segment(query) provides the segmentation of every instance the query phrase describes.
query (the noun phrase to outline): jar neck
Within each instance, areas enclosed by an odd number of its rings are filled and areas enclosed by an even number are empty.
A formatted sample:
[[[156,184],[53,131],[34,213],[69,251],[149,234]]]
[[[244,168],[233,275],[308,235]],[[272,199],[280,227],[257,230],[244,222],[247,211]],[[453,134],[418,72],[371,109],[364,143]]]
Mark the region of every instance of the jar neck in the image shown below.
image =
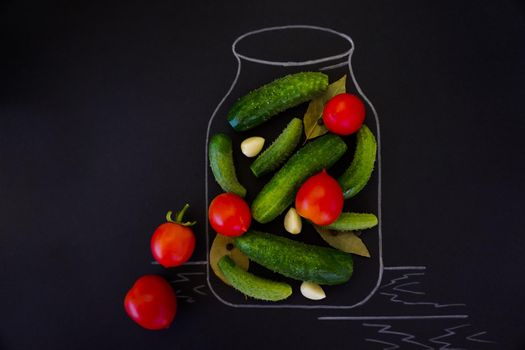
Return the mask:
[[[347,62],[354,49],[353,40],[347,35],[328,28],[306,25],[289,25],[285,26],[264,28],[245,33],[237,38],[232,45],[232,52],[241,64],[247,62],[267,66],[290,67],[298,67],[302,70],[322,70]]]
[[[252,58],[241,55],[237,55],[240,64],[244,66],[251,65],[259,66],[262,68],[271,69],[271,67],[279,67],[290,68],[299,71],[327,71],[329,70],[347,66],[350,55],[350,53],[345,53],[345,54],[329,57],[322,59],[308,61],[294,62],[293,61],[287,62],[270,61]]]

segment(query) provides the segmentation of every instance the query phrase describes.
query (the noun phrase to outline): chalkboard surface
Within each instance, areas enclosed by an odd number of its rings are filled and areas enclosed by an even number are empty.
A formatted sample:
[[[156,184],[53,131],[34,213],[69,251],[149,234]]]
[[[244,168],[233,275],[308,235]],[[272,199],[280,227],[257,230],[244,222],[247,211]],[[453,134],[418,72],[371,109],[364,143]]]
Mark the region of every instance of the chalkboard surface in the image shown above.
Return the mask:
[[[0,349],[240,349],[244,348],[361,349],[525,349],[525,278],[523,220],[525,126],[522,103],[525,92],[525,9],[518,1],[427,3],[417,1],[317,2],[307,0],[295,3],[267,2],[128,2],[117,5],[82,2],[8,2],[1,7],[0,26],[3,38],[0,71],[0,282],[2,313],[0,320]],[[353,74],[377,111],[381,135],[381,183],[382,270],[379,286],[365,303],[348,309],[240,308],[223,304],[211,290],[207,275],[205,148],[209,120],[234,81],[239,63],[230,49],[238,36],[261,28],[306,24],[333,30],[351,37],[355,46],[352,58]],[[123,310],[123,296],[139,276],[154,273],[168,278],[178,296],[179,310],[174,324],[168,330],[153,332],[142,329],[130,320]],[[188,265],[167,270],[154,263],[148,245],[153,230],[164,220],[165,211],[179,208],[189,202],[188,218],[196,221],[197,248]],[[249,49],[264,61],[283,56],[288,61],[338,54],[338,40],[315,37],[295,41],[285,36]],[[255,69],[253,79],[263,79],[267,72]]]

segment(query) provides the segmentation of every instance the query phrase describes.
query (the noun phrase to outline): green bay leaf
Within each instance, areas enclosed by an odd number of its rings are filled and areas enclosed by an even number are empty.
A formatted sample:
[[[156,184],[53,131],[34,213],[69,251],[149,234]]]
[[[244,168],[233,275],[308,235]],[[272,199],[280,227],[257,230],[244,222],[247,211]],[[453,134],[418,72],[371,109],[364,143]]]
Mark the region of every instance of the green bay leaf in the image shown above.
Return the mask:
[[[322,122],[322,113],[326,102],[336,95],[346,92],[346,74],[342,78],[329,85],[325,93],[311,100],[309,104],[306,112],[303,118],[304,128],[306,138],[305,142],[310,139],[323,135],[328,131]]]

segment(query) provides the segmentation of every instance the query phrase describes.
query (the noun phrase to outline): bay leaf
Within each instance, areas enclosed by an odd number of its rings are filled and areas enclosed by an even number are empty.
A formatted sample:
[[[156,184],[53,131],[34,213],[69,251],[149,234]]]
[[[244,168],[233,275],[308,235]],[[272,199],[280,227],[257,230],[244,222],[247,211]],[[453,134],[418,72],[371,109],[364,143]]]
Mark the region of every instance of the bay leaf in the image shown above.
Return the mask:
[[[324,241],[334,248],[335,248],[344,252],[359,255],[365,257],[370,257],[369,251],[364,243],[361,238],[356,235],[353,231],[336,231],[323,228],[318,226],[314,226],[316,230]]]
[[[217,277],[223,281],[226,285],[231,285],[226,278],[218,266],[218,262],[223,256],[228,255],[235,263],[238,266],[244,270],[247,271],[249,267],[249,260],[247,256],[234,246],[234,237],[230,237],[218,234],[217,234],[211,246],[209,256],[209,262],[210,266]]]
[[[311,100],[303,118],[304,128],[306,138],[305,142],[310,139],[323,135],[328,131],[322,122],[322,113],[326,102],[334,96],[346,92],[346,74],[343,77],[329,85],[325,93]]]

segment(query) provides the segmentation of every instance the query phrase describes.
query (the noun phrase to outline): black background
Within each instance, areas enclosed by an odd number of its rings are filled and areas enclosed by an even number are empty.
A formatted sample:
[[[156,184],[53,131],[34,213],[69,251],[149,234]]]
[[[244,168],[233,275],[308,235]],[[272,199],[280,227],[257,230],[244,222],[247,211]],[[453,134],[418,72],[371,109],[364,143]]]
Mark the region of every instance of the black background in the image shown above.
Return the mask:
[[[384,259],[387,265],[427,265],[431,272],[427,287],[445,299],[467,302],[470,320],[500,344],[494,348],[519,349],[525,347],[525,279],[523,217],[524,174],[525,10],[517,1],[470,2],[372,1],[230,2],[123,2],[119,5],[106,3],[9,1],[1,4],[0,32],[3,37],[0,74],[0,349],[100,349],[105,348],[150,349],[229,348],[256,347],[351,348],[361,334],[351,323],[320,323],[304,311],[239,311],[223,306],[210,297],[198,303],[181,306],[174,326],[166,332],[146,332],[131,322],[122,309],[123,296],[140,274],[165,272],[150,264],[149,237],[167,210],[191,203],[189,217],[198,220],[195,260],[205,260],[204,236],[205,208],[203,152],[208,119],[234,78],[236,64],[229,47],[234,39],[246,31],[274,25],[307,24],[326,26],[351,35],[357,46],[353,61],[358,81],[379,112],[382,135]],[[425,329],[424,321],[414,325]]]

